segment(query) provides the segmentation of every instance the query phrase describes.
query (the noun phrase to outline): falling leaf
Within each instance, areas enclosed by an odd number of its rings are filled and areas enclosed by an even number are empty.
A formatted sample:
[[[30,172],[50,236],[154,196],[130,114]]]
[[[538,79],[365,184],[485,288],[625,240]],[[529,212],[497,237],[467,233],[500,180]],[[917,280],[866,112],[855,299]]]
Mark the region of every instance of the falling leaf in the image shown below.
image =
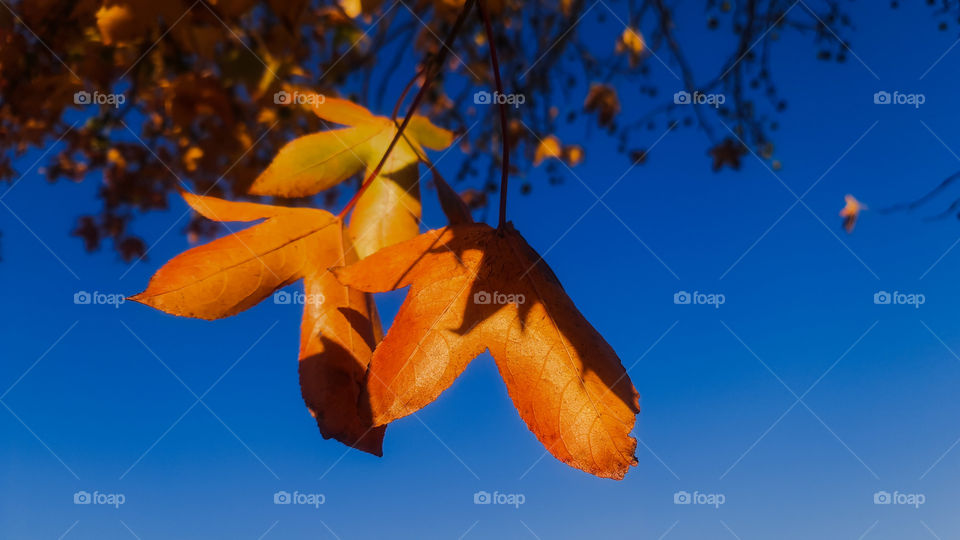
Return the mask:
[[[562,156],[562,151],[561,144],[558,138],[552,135],[549,135],[540,141],[536,149],[534,159],[533,166],[539,166],[545,159],[552,158],[560,159]]]
[[[859,202],[853,195],[847,194],[845,197],[845,205],[841,210],[839,214],[843,219],[842,225],[848,234],[852,232],[856,224],[860,212],[866,209],[866,206]]]
[[[367,365],[380,333],[376,310],[369,295],[340,284],[326,268],[357,260],[339,219],[324,210],[308,208],[291,208],[224,200],[184,193],[184,198],[195,211],[214,221],[264,222],[181,253],[156,272],[146,290],[131,299],[171,314],[210,320],[231,316],[255,305],[279,289],[301,279],[305,280],[304,307],[300,353],[301,388],[306,403],[325,438],[332,437],[352,446],[380,456],[384,428],[373,426],[359,399]]]
[[[522,418],[550,453],[565,463],[598,476],[620,479],[635,463],[636,440],[630,436],[639,409],[638,395],[615,352],[577,309],[549,267],[510,224],[500,231],[483,224],[470,224],[429,231],[403,243],[384,249],[348,267],[334,269],[337,278],[347,285],[371,293],[411,287],[387,335],[375,351],[369,369],[367,389],[374,423],[379,426],[422,409],[446,390],[474,357],[489,349]]]

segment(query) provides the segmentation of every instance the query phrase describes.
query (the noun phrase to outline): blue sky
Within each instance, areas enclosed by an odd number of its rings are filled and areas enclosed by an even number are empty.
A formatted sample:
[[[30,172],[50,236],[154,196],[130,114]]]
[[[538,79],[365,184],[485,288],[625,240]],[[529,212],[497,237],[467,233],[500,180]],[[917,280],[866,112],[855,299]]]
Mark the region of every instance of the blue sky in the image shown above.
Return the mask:
[[[172,317],[133,303],[118,306],[73,304],[76,292],[138,293],[161,264],[186,248],[182,202],[138,220],[136,228],[153,246],[147,261],[125,266],[109,250],[89,256],[68,232],[78,215],[98,208],[93,198],[99,179],[50,185],[34,170],[3,197],[0,334],[0,536],[7,538],[368,538],[574,538],[585,537],[696,538],[946,538],[960,534],[956,507],[960,427],[960,330],[957,319],[960,229],[955,220],[923,221],[953,200],[946,196],[926,211],[885,215],[866,211],[852,236],[842,231],[837,213],[850,192],[874,209],[910,200],[960,168],[954,75],[960,66],[952,32],[937,32],[930,8],[910,5],[891,12],[885,4],[873,10],[853,4],[855,57],[840,65],[815,60],[808,38],[785,37],[775,50],[775,80],[791,106],[781,115],[776,152],[784,167],[775,173],[751,155],[740,172],[711,173],[703,134],[692,130],[641,133],[638,146],[654,147],[647,164],[633,168],[596,129],[584,140],[587,161],[564,175],[562,186],[547,188],[543,171],[532,172],[535,190],[524,198],[513,184],[509,216],[535,249],[543,254],[583,313],[618,352],[640,394],[638,465],[621,483],[592,477],[552,459],[521,421],[489,356],[480,356],[435,404],[388,427],[382,459],[322,439],[300,398],[296,367],[299,309],[269,301],[233,318],[213,323]],[[704,48],[694,67],[710,69],[717,61],[699,15],[679,19],[679,38]],[[924,93],[923,106],[874,105],[874,92]],[[921,306],[874,304],[878,291],[924,295]],[[323,495],[323,505],[275,505],[277,491]],[[678,291],[724,295],[723,305],[676,305]],[[120,506],[73,504],[77,491],[124,496]],[[478,491],[524,496],[520,506],[473,504]],[[923,505],[874,504],[877,491],[902,496],[922,496]],[[437,228],[444,220],[428,193],[424,225]],[[387,321],[396,312],[403,293],[390,293],[380,300]],[[583,23],[602,40],[616,20],[588,21]],[[623,115],[640,114],[649,103],[624,97]],[[723,505],[674,504],[682,492]],[[673,77],[653,63],[665,94]],[[584,135],[579,125],[558,134],[571,142]],[[438,162],[441,170],[456,171],[456,154]],[[40,155],[30,152],[17,163],[23,171]]]

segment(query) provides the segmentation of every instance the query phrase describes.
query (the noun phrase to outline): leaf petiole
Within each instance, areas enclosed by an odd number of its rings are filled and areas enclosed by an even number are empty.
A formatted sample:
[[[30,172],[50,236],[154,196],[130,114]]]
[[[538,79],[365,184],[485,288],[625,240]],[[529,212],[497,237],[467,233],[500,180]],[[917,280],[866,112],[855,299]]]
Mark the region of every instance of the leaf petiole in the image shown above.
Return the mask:
[[[466,0],[464,7],[447,36],[441,48],[433,58],[430,66],[424,69],[425,77],[424,81],[411,103],[407,113],[381,159],[377,165],[348,203],[338,215],[340,219],[344,218],[357,202],[363,193],[380,173],[383,167],[413,116],[419,105],[436,76],[442,69],[448,53],[451,48],[476,0]]]

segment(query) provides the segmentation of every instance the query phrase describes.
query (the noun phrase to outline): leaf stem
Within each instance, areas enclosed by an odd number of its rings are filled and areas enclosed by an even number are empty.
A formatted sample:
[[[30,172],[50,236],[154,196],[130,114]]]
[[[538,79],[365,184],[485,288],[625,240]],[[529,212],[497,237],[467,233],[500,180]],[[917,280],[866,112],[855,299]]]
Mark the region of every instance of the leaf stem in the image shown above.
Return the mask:
[[[395,104],[391,117],[391,119],[395,122],[402,104],[411,89],[415,83],[426,71],[426,67],[417,70],[417,71],[413,78],[408,82]]]
[[[492,68],[495,79],[497,95],[501,97],[498,101],[500,121],[502,146],[502,162],[498,229],[503,229],[506,222],[507,191],[509,167],[509,147],[506,103],[503,99],[504,94],[494,36],[487,7],[486,0],[478,0],[478,7],[485,29],[490,52]]]
[[[381,159],[377,165],[358,190],[337,217],[343,219],[357,202],[363,193],[380,173],[389,156],[400,139],[431,84],[442,69],[448,53],[451,48],[476,0],[467,0],[462,10],[439,50],[428,67],[423,70],[425,77],[423,83],[409,106],[407,113]]]

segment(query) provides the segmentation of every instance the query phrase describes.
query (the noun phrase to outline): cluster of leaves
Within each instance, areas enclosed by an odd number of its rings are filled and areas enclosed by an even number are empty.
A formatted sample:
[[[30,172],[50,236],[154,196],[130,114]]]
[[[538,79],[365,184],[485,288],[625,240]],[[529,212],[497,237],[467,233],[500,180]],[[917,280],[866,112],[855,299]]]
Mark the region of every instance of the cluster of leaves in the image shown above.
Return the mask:
[[[184,252],[160,268],[146,290],[131,299],[175,315],[212,319],[230,316],[257,304],[280,288],[302,279],[305,287],[300,349],[300,378],[303,397],[323,436],[380,456],[385,426],[394,420],[414,413],[436,399],[476,356],[488,349],[496,361],[514,403],[531,430],[552,454],[569,465],[599,476],[620,479],[635,462],[636,440],[630,436],[639,408],[638,395],[615,352],[579,312],[547,265],[508,222],[495,229],[473,221],[468,208],[439,175],[435,179],[450,226],[419,234],[419,170],[424,148],[442,149],[452,143],[453,134],[418,116],[411,117],[401,143],[389,152],[390,143],[399,137],[396,124],[347,101],[331,98],[312,107],[319,118],[348,127],[307,135],[288,143],[252,185],[253,193],[282,197],[306,197],[334,187],[360,169],[367,169],[370,181],[353,208],[348,224],[324,209],[272,206],[183,193],[184,200],[199,214],[214,221],[263,222]],[[386,337],[382,333],[372,294],[410,286],[409,292]],[[510,303],[476,301],[495,291],[517,300]],[[376,167],[385,152],[388,156],[382,168]]]
[[[325,127],[323,118],[275,101],[275,92],[308,89],[332,96],[344,88],[361,104],[382,100],[396,65],[413,51],[429,58],[441,49],[440,39],[463,5],[463,0],[421,0],[396,4],[375,0],[164,0],[7,0],[0,13],[0,179],[17,177],[11,161],[32,147],[60,145],[43,161],[46,178],[79,181],[101,171],[100,212],[80,218],[75,232],[91,251],[110,239],[128,261],[143,254],[147,247],[129,226],[136,213],[165,208],[170,194],[183,187],[224,196],[244,194],[285,142]],[[697,125],[707,131],[714,167],[737,167],[749,144],[765,157],[774,155],[769,131],[777,126],[771,114],[785,106],[773,87],[770,47],[783,30],[808,31],[816,36],[818,52],[841,61],[845,45],[833,34],[849,23],[832,0],[817,14],[785,0],[704,1],[704,26],[736,35],[736,45],[716,77],[697,78],[675,34],[674,2],[667,0],[613,0],[599,5],[581,0],[523,2],[499,0],[489,6],[501,29],[498,36],[507,89],[525,94],[528,105],[518,108],[508,131],[514,157],[511,173],[523,180],[521,191],[529,192],[533,185],[523,178],[528,168],[545,161],[551,183],[563,178],[554,157],[572,166],[584,159],[584,148],[554,139],[561,124],[588,114],[593,124],[615,136],[625,157],[640,162],[648,155],[637,143],[639,131]],[[499,134],[486,122],[477,125],[473,93],[491,87],[492,75],[486,61],[487,44],[478,21],[470,19],[456,44],[457,56],[424,100],[424,110],[437,124],[463,136],[458,145],[466,155],[456,178],[473,208],[484,208],[500,163],[487,152],[499,142]],[[708,91],[721,89],[733,97],[724,108],[675,107],[670,96],[680,89]],[[77,105],[73,98],[77,91],[123,94],[124,105]],[[624,29],[608,43],[600,43],[583,28],[598,21]],[[194,219],[186,229],[191,236],[208,236],[216,229],[207,221]],[[662,63],[677,76],[662,93],[655,82]],[[637,107],[634,121],[621,121],[621,101]],[[337,199],[337,189],[324,192],[328,208]],[[710,115],[730,126],[738,135],[719,129]],[[295,198],[283,204],[304,204]]]

